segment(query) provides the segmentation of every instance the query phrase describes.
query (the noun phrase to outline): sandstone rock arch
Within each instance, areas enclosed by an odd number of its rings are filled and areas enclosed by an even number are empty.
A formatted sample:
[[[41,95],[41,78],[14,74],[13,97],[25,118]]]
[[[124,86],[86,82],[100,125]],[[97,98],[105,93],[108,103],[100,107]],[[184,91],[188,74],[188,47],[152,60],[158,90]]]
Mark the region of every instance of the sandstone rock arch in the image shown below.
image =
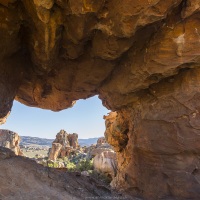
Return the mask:
[[[199,11],[200,5],[199,0],[108,0],[68,0],[42,0],[0,0],[0,36],[1,40],[0,65],[0,123],[4,123],[11,109],[14,98],[25,105],[58,111],[72,106],[76,100],[89,97],[98,94],[105,106],[113,111],[117,111],[116,126],[114,130],[118,130],[118,140],[120,145],[118,149],[119,171],[113,186],[119,189],[124,189],[138,196],[155,199],[159,198],[200,199],[199,151],[200,131],[199,125],[200,69],[200,39],[199,35],[200,15]],[[107,128],[108,133],[113,131]],[[121,133],[120,130],[129,130]],[[125,137],[126,146],[123,142]],[[117,147],[116,142],[112,144]]]

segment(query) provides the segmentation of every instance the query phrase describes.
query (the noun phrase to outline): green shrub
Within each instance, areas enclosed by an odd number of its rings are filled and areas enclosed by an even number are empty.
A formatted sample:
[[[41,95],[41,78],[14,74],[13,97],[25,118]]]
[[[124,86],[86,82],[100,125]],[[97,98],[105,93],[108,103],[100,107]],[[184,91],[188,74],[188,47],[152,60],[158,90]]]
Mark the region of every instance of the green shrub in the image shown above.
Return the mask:
[[[49,167],[53,168],[53,164],[52,163],[48,163],[48,167]]]
[[[84,171],[93,170],[93,160],[84,159],[80,160],[80,162],[76,165],[76,169],[79,171]]]
[[[73,163],[69,161],[64,163],[66,164],[65,165],[69,172],[70,171],[73,172],[71,171],[76,171],[76,165]]]
[[[72,171],[80,171],[80,172],[84,171],[93,170],[93,160],[84,159],[80,159],[77,155],[77,157],[74,157],[74,159],[69,159],[66,157],[62,158],[64,159],[59,158],[55,161],[54,162],[52,161],[48,161],[47,166],[50,167],[54,168],[58,168],[59,164],[57,163],[60,162],[64,163],[65,167],[69,170],[68,171],[74,172]]]
[[[58,162],[54,161],[56,162],[53,162],[47,161],[47,166],[53,168],[58,168],[59,166]]]

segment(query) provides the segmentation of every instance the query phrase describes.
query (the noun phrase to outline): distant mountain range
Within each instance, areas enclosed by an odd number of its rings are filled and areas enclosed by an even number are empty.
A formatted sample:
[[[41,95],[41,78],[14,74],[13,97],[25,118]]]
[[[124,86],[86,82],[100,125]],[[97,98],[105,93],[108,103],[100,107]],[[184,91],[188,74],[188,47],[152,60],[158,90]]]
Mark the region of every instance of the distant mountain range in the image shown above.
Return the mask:
[[[21,145],[32,145],[34,144],[44,146],[51,146],[53,141],[55,140],[51,139],[41,138],[36,137],[24,136],[20,136],[21,139],[20,144]]]
[[[40,138],[36,137],[24,136],[20,136],[21,139],[20,144],[21,145],[36,145],[47,146],[51,147],[52,143],[55,140],[53,139]],[[90,138],[86,139],[78,139],[80,146],[90,146],[92,144],[96,144],[98,139],[99,138]]]
[[[90,138],[86,139],[78,139],[78,141],[81,147],[82,146],[89,146],[93,144],[96,144],[98,139],[99,138]]]

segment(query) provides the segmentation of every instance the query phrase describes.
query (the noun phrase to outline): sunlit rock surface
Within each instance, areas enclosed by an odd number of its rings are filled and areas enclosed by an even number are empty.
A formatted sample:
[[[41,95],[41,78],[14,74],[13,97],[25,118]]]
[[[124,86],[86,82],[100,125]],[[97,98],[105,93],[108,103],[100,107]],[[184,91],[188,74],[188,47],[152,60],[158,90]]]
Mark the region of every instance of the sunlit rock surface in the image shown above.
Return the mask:
[[[121,109],[116,115],[114,119],[107,116],[106,123],[107,128],[105,133],[117,152],[118,167],[117,176],[112,182],[112,186],[119,189],[128,191],[139,196],[145,197],[147,199],[200,199],[200,187],[199,183],[200,171],[199,157],[200,153],[200,129],[199,100],[200,70],[197,68],[189,70],[185,70],[173,77],[165,79],[158,84],[153,85],[138,96],[138,100]],[[119,137],[125,133],[128,139],[126,143],[120,143],[122,137]],[[119,123],[119,118],[124,118],[128,132],[123,131],[125,128],[123,123]]]
[[[3,147],[10,149],[16,154],[14,155],[23,155],[22,151],[21,150],[19,145],[20,141],[20,138],[18,134],[12,131],[7,130],[3,129],[0,129],[0,146]]]
[[[116,153],[112,150],[108,151],[104,150],[103,152],[99,153],[94,157],[93,161],[94,169],[97,171],[102,173],[106,175],[110,175],[113,179],[116,175],[117,170],[116,157]]]
[[[54,0],[22,0],[0,0],[0,46],[1,50],[0,55],[0,123],[4,123],[11,109],[13,98],[26,105],[57,111],[70,107],[79,99],[83,99],[98,94],[105,106],[115,112],[115,116],[106,116],[106,138],[115,148],[119,165],[116,178],[113,182],[113,187],[124,190],[134,195],[149,199],[200,199],[199,170],[200,119],[199,115],[200,109],[200,72],[199,68],[200,60],[200,4],[198,0],[80,0],[74,1]]]
[[[49,158],[51,160],[56,160],[58,158],[63,158],[67,156],[69,156],[70,152],[74,151],[75,150],[79,147],[78,140],[78,134],[74,133],[72,134],[68,134],[66,131],[62,130],[58,133],[57,132],[56,138],[52,143],[52,148],[50,148],[49,153],[48,159]]]

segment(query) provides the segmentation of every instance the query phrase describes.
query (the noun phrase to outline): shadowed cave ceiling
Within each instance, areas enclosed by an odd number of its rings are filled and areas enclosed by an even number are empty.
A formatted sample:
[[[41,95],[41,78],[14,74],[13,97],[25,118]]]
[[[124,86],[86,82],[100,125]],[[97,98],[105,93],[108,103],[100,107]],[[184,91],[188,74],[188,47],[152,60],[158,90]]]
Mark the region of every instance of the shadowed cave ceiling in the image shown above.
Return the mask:
[[[22,0],[0,0],[0,33],[1,39],[0,48],[1,88],[0,95],[1,99],[0,114],[2,121],[10,110],[14,98],[25,105],[58,111],[72,106],[76,100],[86,98],[98,94],[107,108],[115,110],[136,100],[139,94],[167,77],[171,77],[186,69],[195,68],[199,62],[199,12],[200,1],[162,0],[82,0]]]

